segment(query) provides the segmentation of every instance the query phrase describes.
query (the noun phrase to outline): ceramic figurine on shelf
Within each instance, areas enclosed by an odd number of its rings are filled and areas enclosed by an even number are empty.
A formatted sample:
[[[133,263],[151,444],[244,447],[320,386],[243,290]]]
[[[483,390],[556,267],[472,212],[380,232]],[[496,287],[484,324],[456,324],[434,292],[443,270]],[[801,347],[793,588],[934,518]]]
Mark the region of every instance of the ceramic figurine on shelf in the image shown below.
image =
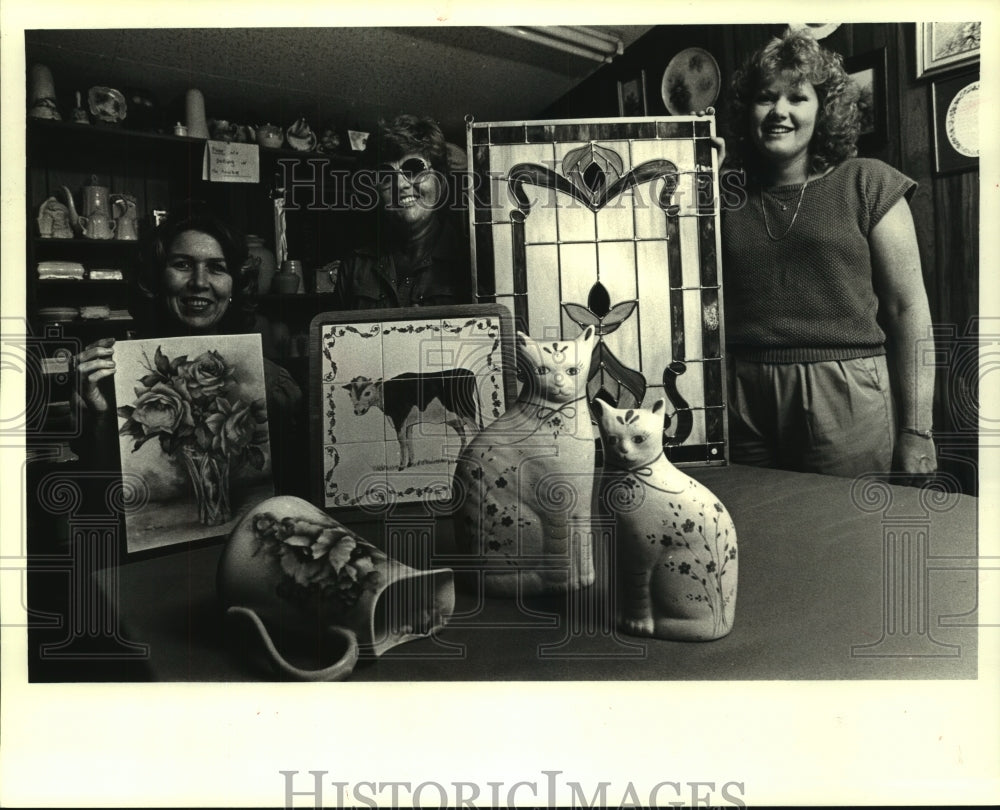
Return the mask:
[[[498,419],[481,431],[463,451],[456,467],[455,490],[459,501],[456,537],[461,552],[476,555],[487,594],[508,597],[561,593],[589,586],[594,582],[591,517],[594,490],[595,440],[587,398],[587,382],[595,335],[594,327],[588,326],[576,340],[534,340],[520,331],[517,335],[517,353],[523,386],[517,401]]]
[[[734,524],[726,508],[710,490],[675,467],[663,453],[665,399],[658,400],[651,409],[616,409],[599,400],[595,401],[605,458],[600,500],[603,507],[614,515],[615,578],[617,587],[616,614],[619,628],[628,634],[684,641],[714,640],[730,633],[734,619],[738,579],[737,539]]]
[[[455,593],[451,569],[417,570],[392,558],[308,502],[292,496],[276,496],[249,509],[231,533],[219,562],[217,577],[218,596],[229,620],[246,624],[264,657],[282,676],[299,680],[341,680],[350,674],[359,656],[376,657],[404,642],[428,637],[447,623],[454,609]],[[324,649],[330,649],[327,660],[320,660]],[[289,661],[296,647],[300,655]]]
[[[71,113],[71,120],[73,123],[89,125],[90,123],[90,118],[88,112],[82,105],[82,98],[80,90],[75,92],[75,106]]]
[[[69,209],[54,197],[49,197],[40,207],[37,220],[40,238],[73,239],[74,233],[70,223]]]

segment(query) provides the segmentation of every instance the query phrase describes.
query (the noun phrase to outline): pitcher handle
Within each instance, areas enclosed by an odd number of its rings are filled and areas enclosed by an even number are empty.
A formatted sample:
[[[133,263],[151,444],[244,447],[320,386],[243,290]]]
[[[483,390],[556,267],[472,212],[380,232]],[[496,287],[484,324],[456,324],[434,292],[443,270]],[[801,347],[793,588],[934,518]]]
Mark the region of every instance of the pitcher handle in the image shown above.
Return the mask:
[[[230,606],[227,610],[227,615],[231,617],[241,616],[249,619],[256,630],[266,652],[273,663],[283,674],[295,680],[312,681],[336,681],[345,679],[352,673],[359,656],[359,649],[356,637],[352,631],[334,626],[329,627],[330,631],[343,637],[347,644],[347,650],[340,660],[330,666],[315,670],[301,669],[287,662],[275,646],[267,629],[255,611],[241,606]]]

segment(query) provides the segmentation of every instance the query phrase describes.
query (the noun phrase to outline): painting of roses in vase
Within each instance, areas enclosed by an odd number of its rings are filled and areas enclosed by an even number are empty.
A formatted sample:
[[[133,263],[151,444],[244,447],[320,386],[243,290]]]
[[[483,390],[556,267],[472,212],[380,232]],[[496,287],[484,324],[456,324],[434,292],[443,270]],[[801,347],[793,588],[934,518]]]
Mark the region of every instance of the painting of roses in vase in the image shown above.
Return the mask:
[[[121,468],[129,491],[125,506],[126,549],[131,552],[224,534],[230,529],[243,508],[273,495],[263,365],[259,335],[193,337],[119,342],[115,348]]]

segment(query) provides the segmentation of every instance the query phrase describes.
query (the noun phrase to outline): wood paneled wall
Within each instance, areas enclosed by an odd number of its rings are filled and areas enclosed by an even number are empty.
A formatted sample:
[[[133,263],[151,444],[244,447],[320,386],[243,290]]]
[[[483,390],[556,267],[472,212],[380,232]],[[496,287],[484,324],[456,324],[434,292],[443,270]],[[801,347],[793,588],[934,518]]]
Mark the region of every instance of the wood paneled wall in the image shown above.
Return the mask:
[[[923,272],[936,334],[938,369],[935,394],[935,426],[942,474],[952,478],[963,492],[977,493],[977,454],[979,267],[979,172],[974,170],[940,176],[934,172],[934,143],[931,94],[932,79],[916,79],[915,58],[916,26],[912,23],[841,24],[822,44],[849,59],[885,47],[887,59],[888,137],[886,144],[862,150],[862,155],[879,158],[902,171],[920,184],[910,203],[918,238]],[[720,129],[725,125],[724,98],[734,71],[741,62],[784,28],[780,24],[659,26],[634,43],[620,59],[603,68],[537,117],[546,118],[618,116],[617,81],[632,79],[645,70],[648,115],[668,114],[659,90],[663,72],[671,57],[685,47],[701,46],[714,55],[722,71],[723,91],[718,110]]]

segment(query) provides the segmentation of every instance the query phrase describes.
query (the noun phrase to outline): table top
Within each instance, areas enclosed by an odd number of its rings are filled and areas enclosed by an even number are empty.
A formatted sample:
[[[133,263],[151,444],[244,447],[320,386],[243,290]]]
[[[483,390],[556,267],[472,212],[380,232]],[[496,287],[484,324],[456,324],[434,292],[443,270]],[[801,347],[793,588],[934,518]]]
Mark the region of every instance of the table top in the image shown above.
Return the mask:
[[[529,601],[484,598],[459,590],[453,620],[435,636],[403,644],[372,661],[361,660],[350,679],[363,681],[588,680],[720,680],[963,679],[977,676],[977,500],[967,495],[888,485],[873,479],[848,479],[737,466],[685,469],[714,492],[730,510],[737,530],[740,556],[739,584],[734,628],[728,636],[712,642],[681,642],[636,638],[619,633],[608,610],[607,585],[601,577],[603,555],[598,554],[598,584],[577,594]],[[148,648],[143,677],[165,681],[230,681],[275,679],[276,675],[247,653],[248,647],[223,620],[214,585],[222,542],[125,564],[104,574],[103,589],[116,606],[123,637]],[[312,661],[315,668],[334,661],[341,651],[332,649],[330,661]]]

